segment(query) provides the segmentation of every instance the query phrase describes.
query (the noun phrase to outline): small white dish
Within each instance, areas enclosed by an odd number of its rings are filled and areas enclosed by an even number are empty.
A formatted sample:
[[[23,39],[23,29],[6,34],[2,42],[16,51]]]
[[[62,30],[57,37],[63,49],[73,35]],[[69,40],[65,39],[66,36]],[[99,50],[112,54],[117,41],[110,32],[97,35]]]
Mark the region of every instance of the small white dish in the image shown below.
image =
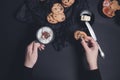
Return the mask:
[[[49,44],[53,39],[54,35],[53,31],[50,27],[46,26],[43,27],[40,28],[40,30],[39,28],[36,34],[37,39],[40,43],[45,44]]]

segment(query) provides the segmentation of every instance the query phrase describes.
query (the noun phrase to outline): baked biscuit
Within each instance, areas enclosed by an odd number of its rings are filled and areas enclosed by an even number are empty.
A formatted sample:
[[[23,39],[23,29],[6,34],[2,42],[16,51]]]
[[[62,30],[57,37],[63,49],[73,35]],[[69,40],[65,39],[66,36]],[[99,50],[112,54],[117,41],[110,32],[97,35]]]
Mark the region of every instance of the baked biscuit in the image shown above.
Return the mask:
[[[81,38],[86,39],[87,35],[84,31],[77,30],[76,32],[75,30],[74,37],[77,41],[78,40]]]
[[[53,13],[50,13],[47,17],[47,21],[52,24],[55,24],[59,22],[53,18]]]
[[[56,4],[53,4],[51,11],[55,14],[63,13],[64,11],[64,10],[63,6],[59,3],[54,3]]]
[[[117,0],[113,0],[110,5],[111,9],[115,10],[116,12],[116,10],[120,10],[120,6]]]
[[[74,5],[75,0],[62,0],[62,3],[64,7],[70,7],[73,3]]]
[[[102,11],[107,17],[111,18],[115,16],[115,11],[113,10],[109,7],[103,7]]]
[[[63,13],[59,13],[61,14],[53,14],[53,18],[57,21],[59,22],[63,22],[65,19],[65,14]]]

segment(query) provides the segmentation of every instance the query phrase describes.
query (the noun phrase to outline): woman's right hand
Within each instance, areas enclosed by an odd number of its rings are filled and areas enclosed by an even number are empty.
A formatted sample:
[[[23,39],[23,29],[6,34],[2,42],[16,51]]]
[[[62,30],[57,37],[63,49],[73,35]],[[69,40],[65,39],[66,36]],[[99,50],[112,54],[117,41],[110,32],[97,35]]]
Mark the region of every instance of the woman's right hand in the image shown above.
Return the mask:
[[[41,50],[44,50],[45,46],[45,45],[38,43],[37,43],[34,41],[28,45],[25,58],[24,66],[29,68],[33,68],[33,67],[35,64],[38,58],[38,48],[41,52]]]
[[[98,68],[97,62],[98,54],[98,44],[93,38],[88,36],[87,39],[87,40],[86,42],[83,38],[81,42],[81,43],[84,48],[86,57],[90,70],[93,70]]]

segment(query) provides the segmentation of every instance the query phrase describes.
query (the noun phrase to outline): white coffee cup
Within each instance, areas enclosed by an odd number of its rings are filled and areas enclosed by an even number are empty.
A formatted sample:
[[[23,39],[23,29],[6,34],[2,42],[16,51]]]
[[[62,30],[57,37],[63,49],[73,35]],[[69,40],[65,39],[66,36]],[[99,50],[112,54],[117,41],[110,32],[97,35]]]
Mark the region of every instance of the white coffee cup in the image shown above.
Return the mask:
[[[54,36],[53,30],[49,27],[48,26],[44,26],[39,29],[38,30],[36,34],[37,39],[40,43],[44,44],[48,44],[53,40]]]

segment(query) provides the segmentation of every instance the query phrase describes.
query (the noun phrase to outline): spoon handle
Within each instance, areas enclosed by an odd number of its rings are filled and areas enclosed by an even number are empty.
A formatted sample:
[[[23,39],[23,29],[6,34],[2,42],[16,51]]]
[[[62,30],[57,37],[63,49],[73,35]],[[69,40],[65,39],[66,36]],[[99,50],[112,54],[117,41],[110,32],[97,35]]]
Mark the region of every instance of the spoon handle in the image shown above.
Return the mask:
[[[97,40],[97,38],[94,32],[94,31],[89,23],[89,22],[86,21],[85,23],[91,35],[96,42]],[[101,57],[104,58],[105,57],[104,53],[101,48],[99,44],[98,43],[98,47],[100,52]]]

